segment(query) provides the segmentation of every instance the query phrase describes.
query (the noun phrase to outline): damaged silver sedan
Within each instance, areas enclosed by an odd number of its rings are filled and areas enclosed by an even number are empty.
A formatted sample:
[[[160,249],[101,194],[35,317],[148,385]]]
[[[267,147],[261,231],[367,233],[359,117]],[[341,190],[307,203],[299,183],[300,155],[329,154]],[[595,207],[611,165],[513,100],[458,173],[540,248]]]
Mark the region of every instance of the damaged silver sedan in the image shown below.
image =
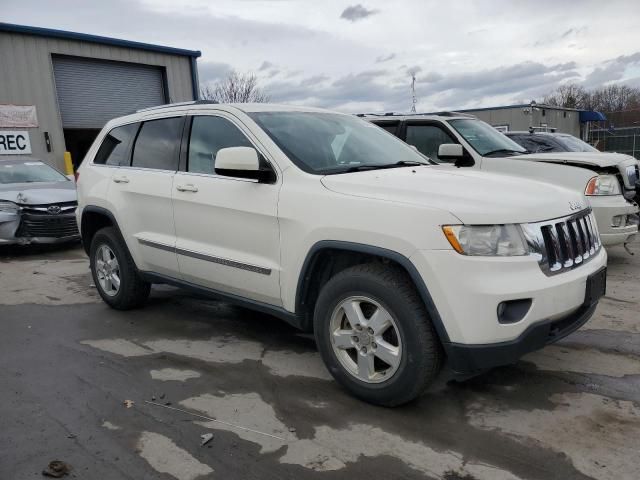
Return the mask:
[[[0,245],[13,244],[42,244],[59,243],[78,240],[80,237],[75,216],[77,201],[75,183],[53,168],[38,160],[10,158],[6,160],[0,160]]]

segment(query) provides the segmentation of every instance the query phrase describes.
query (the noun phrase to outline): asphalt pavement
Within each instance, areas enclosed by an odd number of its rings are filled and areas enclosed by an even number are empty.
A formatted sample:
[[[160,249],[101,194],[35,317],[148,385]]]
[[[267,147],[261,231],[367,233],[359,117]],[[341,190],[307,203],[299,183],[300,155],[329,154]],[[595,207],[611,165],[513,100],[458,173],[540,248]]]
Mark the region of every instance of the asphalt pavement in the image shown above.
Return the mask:
[[[100,301],[89,274],[87,257],[79,247],[0,249],[0,480],[40,478],[49,461],[60,460],[71,466],[70,479],[334,479],[341,478],[482,480],[543,479],[640,479],[640,242],[635,242],[633,258],[621,248],[609,249],[608,291],[591,322],[559,343],[524,357],[517,365],[499,368],[465,382],[440,381],[415,403],[394,410],[371,406],[354,399],[333,382],[321,362],[312,338],[269,316],[198,297],[171,287],[156,286],[146,308],[127,312],[113,311]],[[203,445],[202,434],[213,436]]]

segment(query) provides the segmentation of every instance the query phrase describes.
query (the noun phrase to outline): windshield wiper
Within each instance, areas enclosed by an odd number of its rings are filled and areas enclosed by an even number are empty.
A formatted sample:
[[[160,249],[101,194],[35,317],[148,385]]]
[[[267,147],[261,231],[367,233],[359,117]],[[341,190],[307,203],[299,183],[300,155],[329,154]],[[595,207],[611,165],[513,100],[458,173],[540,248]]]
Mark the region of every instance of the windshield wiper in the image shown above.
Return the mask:
[[[524,154],[528,152],[526,150],[522,151],[510,149],[498,149],[491,151],[487,152],[482,156],[488,156],[494,154],[501,153],[520,154]]]
[[[344,173],[348,173],[372,170],[396,168],[410,166],[414,166],[431,165],[427,162],[411,161],[399,161],[394,163],[388,164],[381,164],[359,165],[340,170],[332,173],[339,174]]]

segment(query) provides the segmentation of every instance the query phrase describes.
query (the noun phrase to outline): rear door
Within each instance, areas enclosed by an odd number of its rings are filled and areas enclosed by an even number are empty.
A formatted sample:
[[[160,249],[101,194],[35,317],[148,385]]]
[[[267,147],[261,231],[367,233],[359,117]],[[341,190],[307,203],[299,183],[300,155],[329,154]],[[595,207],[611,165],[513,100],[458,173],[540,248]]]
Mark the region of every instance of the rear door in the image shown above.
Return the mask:
[[[265,168],[274,168],[268,162],[266,153],[243,125],[233,116],[223,113],[203,115],[194,113],[187,132],[188,148],[185,152],[184,167],[176,175],[172,192],[177,241],[176,248],[182,279],[188,282],[274,305],[281,305],[279,280],[280,276],[280,248],[277,206],[280,178],[275,176],[273,183],[260,183],[255,180],[218,175],[215,171],[215,157],[221,148],[242,146],[256,148]]]
[[[174,176],[178,168],[180,147],[185,116],[147,119],[141,124],[132,146],[130,164],[119,167],[112,176],[109,196],[125,239],[139,269],[177,277],[179,270],[175,249],[176,240],[171,196]]]

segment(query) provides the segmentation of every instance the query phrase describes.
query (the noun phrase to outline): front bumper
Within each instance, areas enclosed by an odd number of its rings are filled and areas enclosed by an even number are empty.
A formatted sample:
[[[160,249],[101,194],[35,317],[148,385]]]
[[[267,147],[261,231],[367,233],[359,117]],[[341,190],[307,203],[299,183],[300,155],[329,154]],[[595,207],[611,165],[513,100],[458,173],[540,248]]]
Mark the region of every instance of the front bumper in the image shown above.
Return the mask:
[[[575,331],[585,324],[593,316],[598,303],[593,304],[582,306],[578,310],[556,320],[543,322],[531,325],[517,338],[511,341],[484,345],[470,345],[451,343],[445,346],[450,366],[456,375],[469,375],[481,372],[494,367],[515,363],[521,357],[528,353],[542,348],[547,345],[555,342]]]
[[[0,245],[56,244],[80,240],[75,214],[54,215],[37,215],[9,214],[0,212]]]
[[[602,242],[603,245],[608,246],[618,245],[626,243],[630,237],[638,232],[637,216],[640,209],[637,204],[626,200],[622,195],[617,195],[613,196],[590,196],[588,198],[593,210]],[[624,216],[623,223],[620,227],[613,227],[613,219],[618,216]]]
[[[471,345],[485,345],[513,341],[519,337],[532,325],[561,319],[576,312],[584,303],[588,276],[606,266],[607,258],[606,249],[602,249],[578,267],[553,276],[546,276],[534,256],[509,257],[477,257],[461,255],[452,250],[422,250],[409,257],[427,286],[446,332],[443,343]],[[500,322],[498,318],[498,306],[503,302],[531,299],[530,306],[518,321],[510,323]]]

